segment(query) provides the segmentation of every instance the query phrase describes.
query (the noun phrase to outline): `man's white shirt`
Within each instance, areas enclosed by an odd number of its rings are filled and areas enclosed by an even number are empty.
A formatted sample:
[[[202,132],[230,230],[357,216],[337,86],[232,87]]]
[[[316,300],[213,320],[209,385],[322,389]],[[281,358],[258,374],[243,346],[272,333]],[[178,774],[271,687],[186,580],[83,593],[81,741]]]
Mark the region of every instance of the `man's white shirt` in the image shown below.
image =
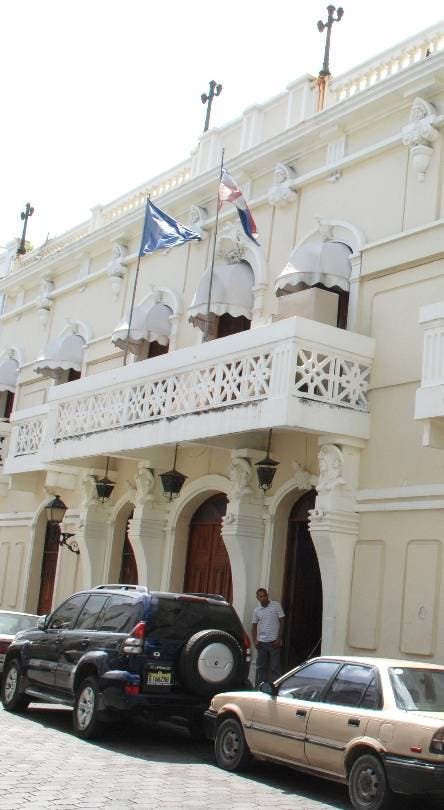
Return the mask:
[[[267,643],[275,641],[279,636],[280,619],[284,618],[285,614],[279,602],[270,600],[269,604],[265,607],[259,605],[254,609],[253,614],[252,623],[257,625],[257,641]]]

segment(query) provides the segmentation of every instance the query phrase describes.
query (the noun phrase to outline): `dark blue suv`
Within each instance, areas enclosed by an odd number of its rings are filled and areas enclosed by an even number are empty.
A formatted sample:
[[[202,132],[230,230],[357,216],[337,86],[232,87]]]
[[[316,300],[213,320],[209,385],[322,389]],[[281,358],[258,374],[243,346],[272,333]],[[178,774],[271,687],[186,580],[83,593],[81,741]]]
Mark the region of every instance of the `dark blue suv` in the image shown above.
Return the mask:
[[[1,696],[6,711],[22,711],[33,701],[61,703],[73,707],[73,725],[77,735],[87,739],[99,736],[107,723],[123,716],[145,716],[156,719],[185,719],[192,733],[198,734],[203,713],[214,693],[236,688],[247,688],[250,657],[250,642],[233,607],[218,595],[149,592],[144,586],[118,585],[101,586],[75,594],[62,603],[52,614],[40,618],[37,627],[20,633],[10,646],[5,660]]]

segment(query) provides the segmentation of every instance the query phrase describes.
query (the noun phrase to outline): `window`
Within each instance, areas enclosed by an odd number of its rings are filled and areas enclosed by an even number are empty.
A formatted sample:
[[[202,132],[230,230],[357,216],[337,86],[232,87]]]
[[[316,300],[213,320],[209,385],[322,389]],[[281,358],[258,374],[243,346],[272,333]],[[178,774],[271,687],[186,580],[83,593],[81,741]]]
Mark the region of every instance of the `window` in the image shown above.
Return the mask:
[[[66,630],[72,628],[79,613],[87,598],[86,593],[81,595],[77,595],[69,599],[56,610],[52,615],[49,625],[49,629],[62,629]]]
[[[279,688],[278,695],[285,697],[292,697],[296,699],[310,700],[317,701],[321,699],[324,691],[329,682],[340,666],[338,662],[320,661],[308,665],[299,670],[280,683]]]
[[[135,603],[133,599],[119,595],[110,597],[97,621],[95,629],[108,632],[129,632],[134,626],[140,618],[140,613],[141,603]]]
[[[371,667],[345,664],[340,670],[330,687],[325,698],[325,702],[347,706],[351,706],[355,707],[359,706],[364,695],[374,675],[374,671]]]
[[[230,335],[236,334],[250,329],[251,321],[244,316],[234,317],[227,313],[217,318],[217,338],[221,338]]]
[[[99,614],[109,597],[104,595],[91,595],[89,598],[83,608],[76,624],[76,629],[80,629],[89,630],[93,629]]]
[[[361,701],[360,706],[361,708],[372,709],[382,709],[382,702],[380,692],[378,687],[377,682],[375,677],[373,677],[368,686]]]
[[[397,706],[402,709],[410,710],[444,712],[444,672],[427,668],[395,667],[389,670],[392,685]]]

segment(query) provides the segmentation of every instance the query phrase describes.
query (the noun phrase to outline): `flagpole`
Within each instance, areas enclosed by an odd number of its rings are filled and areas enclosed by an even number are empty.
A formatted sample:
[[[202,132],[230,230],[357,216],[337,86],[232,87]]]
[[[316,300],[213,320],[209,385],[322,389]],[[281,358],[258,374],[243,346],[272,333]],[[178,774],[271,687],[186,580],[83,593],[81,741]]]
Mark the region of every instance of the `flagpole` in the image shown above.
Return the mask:
[[[138,281],[140,266],[141,257],[140,253],[140,249],[137,263],[136,272],[133,288],[131,304],[129,316],[127,333],[125,347],[124,357],[123,362],[123,366],[126,366],[129,349],[129,340],[135,302],[136,290]],[[145,224],[146,217],[146,213],[149,202],[150,197],[148,196],[146,203],[144,222]]]
[[[220,205],[219,194],[219,187],[218,187],[217,203],[215,225],[215,229],[211,264],[209,286],[205,327],[203,342],[208,342],[210,312],[211,298],[213,280],[216,244],[218,228],[219,212]],[[221,182],[223,170],[225,149],[222,147],[219,181],[219,186]]]

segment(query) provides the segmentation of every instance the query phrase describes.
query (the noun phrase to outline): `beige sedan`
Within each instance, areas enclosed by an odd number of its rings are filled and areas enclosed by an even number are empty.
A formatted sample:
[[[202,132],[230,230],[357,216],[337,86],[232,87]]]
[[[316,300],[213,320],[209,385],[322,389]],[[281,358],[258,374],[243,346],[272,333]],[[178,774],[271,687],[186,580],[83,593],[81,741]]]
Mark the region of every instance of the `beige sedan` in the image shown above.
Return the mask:
[[[444,805],[444,667],[423,662],[337,656],[312,659],[283,676],[273,684],[262,684],[259,691],[226,693],[215,695],[205,717],[207,734],[214,741],[217,764],[228,771],[246,766],[251,758],[281,762],[318,776],[348,784],[350,799],[355,810],[385,810],[392,807],[393,794],[430,796]]]

